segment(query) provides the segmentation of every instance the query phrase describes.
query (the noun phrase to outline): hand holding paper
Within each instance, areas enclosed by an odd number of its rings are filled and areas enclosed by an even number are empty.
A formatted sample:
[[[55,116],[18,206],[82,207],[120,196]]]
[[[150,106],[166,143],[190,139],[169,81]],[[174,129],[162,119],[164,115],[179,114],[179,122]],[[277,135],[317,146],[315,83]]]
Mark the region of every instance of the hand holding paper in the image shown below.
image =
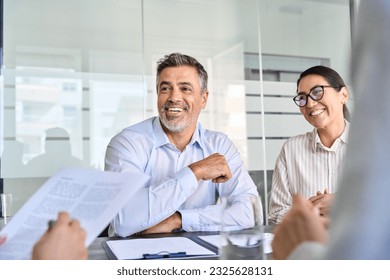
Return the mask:
[[[139,172],[106,172],[89,169],[69,168],[60,171],[54,175],[29,199],[0,233],[0,236],[7,235],[7,240],[0,248],[0,259],[30,259],[33,246],[47,229],[48,221],[57,219],[57,213],[64,211],[69,213],[71,217],[78,220],[87,233],[85,245],[89,246],[92,242],[114,217],[138,189],[145,187],[149,177]]]

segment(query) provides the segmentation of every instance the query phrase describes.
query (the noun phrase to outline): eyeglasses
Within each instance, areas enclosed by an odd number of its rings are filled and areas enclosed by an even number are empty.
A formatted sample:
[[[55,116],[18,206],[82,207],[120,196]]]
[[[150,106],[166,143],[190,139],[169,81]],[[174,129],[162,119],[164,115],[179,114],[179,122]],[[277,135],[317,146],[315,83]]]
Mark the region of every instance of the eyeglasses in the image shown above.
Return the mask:
[[[293,98],[294,101],[297,106],[302,107],[306,106],[308,99],[309,96],[313,101],[318,101],[322,99],[324,94],[324,88],[338,88],[340,87],[336,87],[327,85],[317,85],[313,87],[308,94],[304,93],[305,92],[298,93],[298,95]]]

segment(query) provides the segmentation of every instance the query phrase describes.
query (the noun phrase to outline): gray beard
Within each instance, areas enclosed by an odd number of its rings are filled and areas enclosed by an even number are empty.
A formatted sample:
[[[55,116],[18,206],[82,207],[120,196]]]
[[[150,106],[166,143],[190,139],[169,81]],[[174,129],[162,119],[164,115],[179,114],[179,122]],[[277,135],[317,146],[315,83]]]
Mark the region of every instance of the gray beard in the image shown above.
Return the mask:
[[[189,125],[189,120],[185,121],[178,122],[178,123],[174,121],[171,121],[160,115],[160,119],[165,128],[167,128],[169,131],[174,132],[176,133],[181,132]]]

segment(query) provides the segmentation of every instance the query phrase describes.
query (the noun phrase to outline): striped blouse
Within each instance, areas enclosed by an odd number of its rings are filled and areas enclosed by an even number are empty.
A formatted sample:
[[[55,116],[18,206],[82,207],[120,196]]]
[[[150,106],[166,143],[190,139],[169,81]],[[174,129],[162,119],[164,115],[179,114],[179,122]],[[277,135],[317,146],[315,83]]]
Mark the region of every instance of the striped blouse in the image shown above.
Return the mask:
[[[269,224],[278,224],[292,205],[292,194],[300,194],[308,198],[316,195],[317,191],[323,192],[327,188],[330,193],[335,193],[337,189],[337,183],[342,171],[342,164],[345,154],[349,124],[346,120],[345,130],[336,140],[330,148],[323,146],[316,129],[305,134],[294,136],[288,139],[284,144],[276,162],[272,180],[272,187],[270,195],[269,208]]]

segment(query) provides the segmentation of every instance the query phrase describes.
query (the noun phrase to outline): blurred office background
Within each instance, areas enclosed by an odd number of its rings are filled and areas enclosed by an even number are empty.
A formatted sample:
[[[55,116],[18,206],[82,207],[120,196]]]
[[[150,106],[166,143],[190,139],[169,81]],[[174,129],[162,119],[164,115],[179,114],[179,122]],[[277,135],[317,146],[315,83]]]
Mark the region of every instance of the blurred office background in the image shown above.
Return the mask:
[[[0,100],[0,123],[1,181],[0,192],[13,193],[15,213],[45,180],[63,166],[80,166],[103,169],[105,149],[110,139],[123,128],[156,114],[155,66],[158,59],[171,52],[181,52],[195,57],[205,66],[209,74],[209,102],[200,119],[204,127],[227,133],[239,148],[242,157],[259,190],[266,208],[275,160],[283,143],[288,137],[311,130],[292,100],[295,93],[298,74],[310,66],[321,64],[335,68],[349,84],[349,64],[354,16],[358,2],[351,0],[66,0],[2,0],[2,44]],[[353,94],[348,106],[353,109]]]

